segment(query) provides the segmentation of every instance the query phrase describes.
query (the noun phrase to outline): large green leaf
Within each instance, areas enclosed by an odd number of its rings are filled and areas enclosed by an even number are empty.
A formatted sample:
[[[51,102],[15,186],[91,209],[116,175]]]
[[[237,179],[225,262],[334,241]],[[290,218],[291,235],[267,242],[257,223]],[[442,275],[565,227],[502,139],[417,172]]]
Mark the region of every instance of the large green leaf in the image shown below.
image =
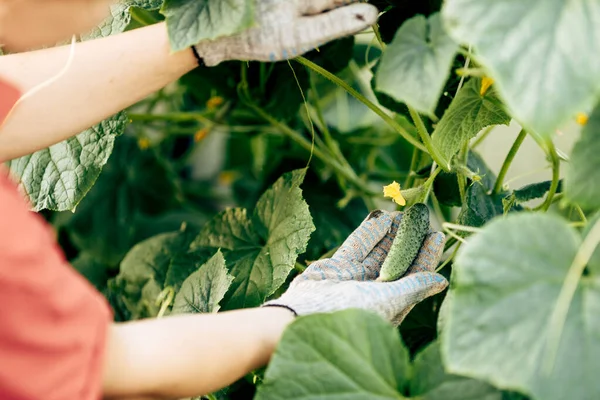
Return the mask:
[[[399,394],[410,374],[410,368],[407,351],[402,344],[397,331],[378,316],[362,310],[348,310],[331,314],[318,314],[299,318],[286,330],[268,367],[265,377],[265,383],[259,387],[256,400],[302,399],[307,400],[327,399],[332,400],[403,399]]]
[[[455,261],[451,284],[452,301],[449,303],[442,338],[442,353],[447,367],[451,372],[483,379],[503,388],[509,388],[530,394],[537,399],[552,400],[600,398],[600,384],[596,372],[600,366],[600,324],[597,317],[600,310],[600,280],[594,270],[577,280],[573,296],[558,300],[566,278],[581,243],[581,236],[563,220],[551,215],[518,213],[490,223],[483,232],[471,237],[467,245],[462,247]],[[554,319],[559,323],[550,324],[556,310],[567,305],[564,322],[559,318]]]
[[[409,387],[410,398],[422,400],[499,400],[503,399],[502,393],[492,386],[483,382],[472,379],[454,375],[447,374],[444,370],[440,355],[440,347],[438,342],[433,342],[417,355],[413,364],[413,371]]]
[[[9,166],[29,198],[34,211],[45,209],[60,211],[73,210],[93,186],[112,151],[115,138],[123,133],[127,122],[125,113],[121,112],[84,131],[78,135],[45,149],[9,162]],[[110,6],[111,15],[89,33],[82,35],[82,39],[86,40],[104,37],[123,32],[131,20],[130,8],[134,6],[146,9],[157,9],[162,4],[162,0],[124,0]]]
[[[299,318],[286,330],[266,372],[264,384],[259,387],[255,400],[286,399],[316,400],[321,399],[339,400],[388,399],[452,400],[501,400],[501,393],[490,385],[471,379],[444,374],[437,344],[431,345],[417,356],[414,365],[410,364],[409,354],[400,339],[397,330],[376,315],[363,310],[353,309],[329,314],[319,314]]]
[[[434,114],[435,109],[445,83],[458,46],[445,32],[442,26],[440,15],[436,13],[427,18],[421,15],[412,18],[404,23],[397,32],[392,42],[384,53],[375,78],[376,91],[385,93],[397,101],[406,103],[422,113],[430,115]]]
[[[149,317],[155,317],[160,307],[156,303],[156,299],[163,289],[169,267],[173,259],[179,255],[186,252],[193,237],[183,232],[171,232],[152,237],[134,246],[121,262],[119,274],[114,279],[114,285],[120,289],[120,297],[125,307],[130,313],[130,319]]]
[[[172,314],[185,313],[206,313],[217,312],[220,308],[219,303],[225,295],[233,279],[228,273],[225,264],[225,260],[221,252],[217,251],[213,257],[212,257],[196,271],[189,275],[183,283],[174,300]]]
[[[385,43],[390,43],[393,39],[400,26],[407,20],[419,14],[427,16],[440,11],[442,0],[404,1],[406,0],[370,0],[369,3],[377,6],[381,11],[385,11],[378,19],[379,32],[382,38]]]
[[[474,78],[469,81],[460,91],[447,110],[433,132],[433,142],[447,160],[451,160],[454,155],[459,151],[463,144],[473,138],[484,128],[488,126],[501,124],[509,125],[511,117],[506,114],[500,101],[491,89],[486,90],[482,96],[481,91],[481,79]]]
[[[574,147],[571,156],[571,161],[569,164],[565,181],[565,194],[568,199],[586,209],[600,209],[600,178],[600,105],[594,111],[585,127],[583,129],[581,137]]]
[[[223,36],[232,35],[250,27],[254,21],[254,0],[166,0],[161,11],[166,17],[169,36],[172,49],[176,51],[184,49],[204,40],[213,40]]]
[[[8,164],[13,175],[29,198],[32,206],[35,211],[46,209],[62,211],[67,210],[73,210],[95,183],[103,167],[106,163],[113,149],[115,138],[122,133],[127,122],[124,113],[119,113],[74,137],[50,147],[11,161]]]
[[[475,182],[466,190],[466,200],[462,207],[458,220],[460,224],[475,227],[480,227],[495,217],[503,214],[503,195],[497,194],[488,194],[486,189],[481,183]]]
[[[305,251],[311,233],[314,229],[308,206],[302,197],[300,186],[307,171],[303,169],[284,174],[275,184],[264,193],[256,204],[253,214],[249,216],[246,209],[229,209],[221,213],[208,223],[189,247],[192,251],[204,248],[222,249],[229,271],[235,278],[225,301],[227,309],[257,306],[282,285],[295,263],[297,255]]]
[[[596,50],[600,39],[600,2],[593,0],[447,0],[443,8],[443,15],[448,32],[458,41],[475,45],[477,59],[489,69],[491,75],[496,81],[499,92],[509,107],[513,116],[524,126],[541,134],[552,135],[555,129],[577,113],[591,108],[600,94],[600,56]]]

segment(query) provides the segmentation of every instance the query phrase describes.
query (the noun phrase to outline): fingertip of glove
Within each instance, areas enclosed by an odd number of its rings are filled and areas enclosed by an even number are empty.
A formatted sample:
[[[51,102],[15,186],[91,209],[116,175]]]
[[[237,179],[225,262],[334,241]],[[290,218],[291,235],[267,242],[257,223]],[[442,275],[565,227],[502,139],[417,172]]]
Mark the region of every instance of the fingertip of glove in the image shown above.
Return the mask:
[[[374,24],[377,20],[379,12],[377,8],[371,4],[361,3],[355,3],[346,7],[352,11],[354,17],[357,22],[363,23],[366,25],[370,25]]]
[[[367,220],[373,219],[374,218],[378,218],[386,212],[383,211],[378,209],[370,212],[366,219]]]
[[[444,246],[446,237],[444,233],[438,231],[434,231],[429,233],[426,238],[424,244],[426,244],[433,247],[434,249],[438,249]]]
[[[436,289],[436,293],[444,289],[448,286],[448,282],[446,278],[442,275],[438,273],[434,272],[425,272],[421,272],[411,275],[404,279],[409,279],[410,276],[417,283],[416,287],[423,288],[426,290]]]

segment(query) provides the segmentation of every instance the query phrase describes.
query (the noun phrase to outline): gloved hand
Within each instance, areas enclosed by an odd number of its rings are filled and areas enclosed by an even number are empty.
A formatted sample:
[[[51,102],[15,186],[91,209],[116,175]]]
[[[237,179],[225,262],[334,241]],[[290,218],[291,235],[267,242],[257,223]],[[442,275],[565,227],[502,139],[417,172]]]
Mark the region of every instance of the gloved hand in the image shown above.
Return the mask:
[[[423,245],[413,263],[404,276],[397,281],[389,282],[373,282],[379,275],[380,268],[390,248],[402,217],[402,213],[381,211],[377,210],[372,212],[354,232],[349,236],[332,257],[314,262],[301,274],[292,281],[288,290],[278,299],[266,302],[263,306],[278,306],[287,308],[299,315],[303,315],[322,312],[331,312],[349,308],[359,308],[373,311],[397,326],[415,305],[426,298],[442,291],[449,284],[444,277],[434,272],[437,266],[444,247],[445,237],[442,232],[431,232],[426,236]]]
[[[332,40],[357,33],[375,23],[379,11],[372,5],[362,3],[360,4],[344,5],[357,0],[256,0],[255,11],[255,26],[237,35],[221,38],[214,41],[203,41],[193,47],[206,66],[213,66],[225,60],[264,61],[275,61],[287,59],[300,55]]]

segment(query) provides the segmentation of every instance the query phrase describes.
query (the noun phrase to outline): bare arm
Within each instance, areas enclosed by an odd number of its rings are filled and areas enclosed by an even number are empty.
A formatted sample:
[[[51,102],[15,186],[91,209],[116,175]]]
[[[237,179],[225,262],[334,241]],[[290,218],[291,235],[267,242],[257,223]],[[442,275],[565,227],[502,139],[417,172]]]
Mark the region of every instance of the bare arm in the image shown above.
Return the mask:
[[[171,54],[165,24],[162,23],[109,37],[77,44],[72,65],[60,79],[19,103],[0,129],[0,163],[44,148],[77,134],[111,115],[131,105],[190,71],[197,65],[191,49]],[[54,48],[0,57],[0,76],[8,80],[25,92],[54,76],[63,68],[69,56],[69,45]]]
[[[232,383],[252,370],[264,365],[268,362],[285,328],[294,318],[290,311],[275,307],[231,311],[217,314],[172,316],[156,320],[145,320],[113,325],[110,330],[105,363],[103,388],[106,397],[121,397],[144,396],[158,398],[177,398],[195,396],[212,392]]]

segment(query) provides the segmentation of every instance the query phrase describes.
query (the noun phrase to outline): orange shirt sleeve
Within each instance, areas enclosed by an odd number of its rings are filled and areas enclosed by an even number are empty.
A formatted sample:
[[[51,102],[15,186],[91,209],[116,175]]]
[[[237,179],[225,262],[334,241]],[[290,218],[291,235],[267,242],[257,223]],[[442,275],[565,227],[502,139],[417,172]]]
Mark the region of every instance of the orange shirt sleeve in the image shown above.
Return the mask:
[[[85,279],[69,266],[55,240],[53,231],[40,216],[29,211],[26,204],[7,175],[7,171],[0,166],[0,400],[70,400],[74,399],[91,400],[101,398],[102,366],[107,330],[111,321],[111,312],[106,300]],[[0,99],[4,95],[0,87]]]

